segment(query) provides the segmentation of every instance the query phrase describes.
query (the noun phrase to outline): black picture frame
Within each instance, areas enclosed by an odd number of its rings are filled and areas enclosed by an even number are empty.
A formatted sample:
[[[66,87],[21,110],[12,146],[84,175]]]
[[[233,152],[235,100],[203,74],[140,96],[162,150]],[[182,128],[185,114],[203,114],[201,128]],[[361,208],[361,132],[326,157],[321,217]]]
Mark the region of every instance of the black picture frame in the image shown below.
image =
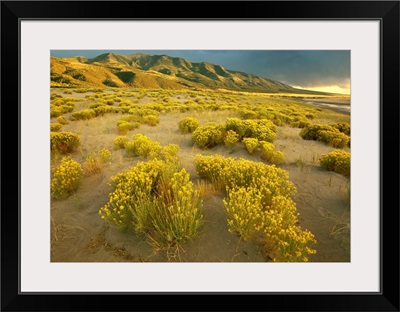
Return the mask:
[[[175,1],[33,1],[1,1],[1,111],[2,120],[1,133],[2,152],[1,245],[1,311],[219,311],[399,311],[399,178],[399,6],[399,1],[243,1],[222,2],[218,6],[217,2]],[[381,66],[380,141],[380,165],[381,259],[380,293],[239,293],[175,293],[171,292],[138,294],[82,293],[63,294],[19,293],[19,208],[21,204],[21,173],[20,158],[21,152],[19,75],[20,65],[19,57],[21,49],[19,35],[20,21],[25,19],[117,19],[172,19],[185,20],[200,19],[221,20],[283,19],[287,20],[364,19],[376,19],[381,21]],[[10,179],[14,174],[18,167],[18,186]],[[15,118],[18,114],[18,130],[14,131],[17,125]],[[184,2],[187,9],[179,10]],[[225,5],[229,10],[222,9]]]

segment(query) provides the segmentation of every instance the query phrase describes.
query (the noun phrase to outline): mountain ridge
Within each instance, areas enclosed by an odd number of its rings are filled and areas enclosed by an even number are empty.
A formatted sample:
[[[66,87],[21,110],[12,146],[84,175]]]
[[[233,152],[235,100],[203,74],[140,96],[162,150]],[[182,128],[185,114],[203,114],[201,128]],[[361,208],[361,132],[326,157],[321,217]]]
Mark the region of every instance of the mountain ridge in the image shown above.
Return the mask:
[[[220,65],[207,62],[192,62],[183,58],[164,55],[152,55],[141,53],[136,53],[128,55],[123,55],[109,52],[101,54],[93,58],[89,58],[82,56],[76,56],[65,58],[51,57],[50,61],[51,87],[121,87],[156,88],[171,89],[222,90],[273,93],[323,94],[327,93],[293,88],[285,83],[239,71],[227,69]]]

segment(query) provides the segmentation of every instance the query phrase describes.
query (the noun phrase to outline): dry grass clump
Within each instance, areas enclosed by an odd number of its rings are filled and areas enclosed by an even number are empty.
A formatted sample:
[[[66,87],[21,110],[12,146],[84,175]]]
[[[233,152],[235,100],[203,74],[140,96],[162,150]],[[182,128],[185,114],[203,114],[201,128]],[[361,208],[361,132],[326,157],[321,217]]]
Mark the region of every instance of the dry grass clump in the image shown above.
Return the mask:
[[[106,149],[101,149],[100,151],[91,153],[85,158],[84,165],[84,170],[87,175],[91,175],[96,173],[100,173],[102,171],[104,164],[109,163],[110,163],[111,157],[112,156],[110,151]]]

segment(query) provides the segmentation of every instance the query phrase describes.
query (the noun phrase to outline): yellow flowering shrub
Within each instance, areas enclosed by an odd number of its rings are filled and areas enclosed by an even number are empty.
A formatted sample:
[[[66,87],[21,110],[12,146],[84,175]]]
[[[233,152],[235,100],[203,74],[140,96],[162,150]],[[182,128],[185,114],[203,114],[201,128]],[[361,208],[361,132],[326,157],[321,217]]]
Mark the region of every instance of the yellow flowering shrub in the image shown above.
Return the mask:
[[[276,133],[277,129],[273,122],[267,119],[249,120],[244,120],[236,118],[228,118],[225,123],[225,130],[227,131],[231,130],[236,132],[239,136],[240,141],[246,138],[256,138],[261,141],[274,142],[276,139]]]
[[[231,189],[239,187],[247,187],[263,183],[270,189],[272,195],[292,196],[296,193],[296,189],[294,185],[289,179],[288,172],[273,165],[268,165],[261,162],[256,162],[240,158],[236,159],[231,157],[225,157],[220,155],[210,156],[196,155],[194,159],[195,164],[195,168],[200,177],[208,180],[212,183],[216,182],[222,184],[224,188],[227,187]]]
[[[62,108],[52,104],[50,104],[50,117],[56,117],[60,116],[63,112],[63,109]]]
[[[261,141],[259,145],[260,146],[260,150],[261,158],[272,164],[277,164],[275,165],[281,164],[284,160],[284,156],[283,152],[279,151],[275,151],[275,146],[271,143],[263,141]]]
[[[329,153],[325,154],[322,155],[319,160],[320,162],[320,166],[330,171],[336,172],[345,176],[349,177],[350,175],[350,153],[342,150],[336,150]]]
[[[99,105],[98,107],[94,108],[94,109],[96,116],[102,116],[109,113],[113,113],[114,109],[111,107],[107,105]]]
[[[92,109],[85,109],[83,110],[77,111],[73,113],[72,114],[71,116],[72,120],[86,120],[91,119],[95,117],[96,117],[96,112]]]
[[[331,146],[336,148],[340,148],[346,146],[350,146],[350,136],[347,134],[350,134],[350,126],[346,123],[332,123],[328,125],[324,124],[312,124],[308,125],[300,131],[300,135],[303,139],[308,140],[316,140],[324,142]]]
[[[162,149],[161,145],[157,142],[152,140],[146,136],[142,134],[135,134],[130,142],[125,143],[125,148],[129,156],[133,156],[136,157],[140,156],[152,159],[159,156]]]
[[[224,137],[224,142],[227,148],[232,149],[239,140],[239,135],[234,131],[230,130],[228,131],[227,131]]]
[[[125,145],[128,141],[129,143],[129,138],[126,136],[118,136],[113,140],[113,144],[115,149],[125,149]]]
[[[222,126],[217,124],[213,122],[209,122],[203,126],[199,126],[192,134],[192,139],[195,144],[201,147],[206,148],[210,148],[215,146],[222,142],[223,128]]]
[[[223,201],[228,218],[228,227],[230,232],[238,233],[244,241],[256,234],[261,237],[269,256],[276,261],[308,261],[308,255],[316,252],[309,247],[316,242],[313,235],[308,230],[303,230],[298,226],[297,211],[295,204],[292,198],[296,192],[296,188],[290,180],[287,172],[274,166],[259,162],[255,162],[243,159],[227,158],[219,155],[211,156],[196,155],[194,159],[196,170],[200,177],[207,179],[212,183],[216,182],[226,187],[227,196]]]
[[[309,246],[311,246],[316,243],[315,237],[310,231],[301,229],[301,227],[297,225],[298,221],[297,217],[298,215],[294,201],[290,198],[280,195],[273,197],[271,202],[268,206],[263,201],[262,191],[255,186],[247,188],[243,187],[235,190],[229,190],[228,194],[228,198],[223,200],[225,209],[229,218],[228,223],[229,231],[238,233],[242,239],[246,240],[256,234],[261,235],[263,244],[266,248],[266,252],[275,262],[304,262],[308,261],[308,256],[317,252]]]
[[[263,210],[261,203],[261,196],[256,188],[251,187],[247,188],[243,187],[241,188],[229,190],[227,199],[223,199],[225,210],[229,218],[228,221],[228,231],[234,233],[238,233],[243,240],[250,238],[253,234],[257,232],[257,228],[261,222]]]
[[[294,200],[280,196],[273,198],[271,206],[264,213],[260,228],[264,235],[264,244],[275,262],[308,262],[308,256],[316,253],[316,250],[312,249],[310,246],[317,243],[314,236],[310,231],[301,229],[300,225],[297,225],[298,221],[297,217],[298,215]]]
[[[325,142],[330,146],[337,148],[348,146],[350,140],[349,136],[335,129],[335,131],[326,131],[326,130],[318,132],[317,139],[319,141]]]
[[[156,126],[160,121],[160,119],[158,115],[147,115],[143,116],[143,123],[152,126]]]
[[[64,125],[68,124],[68,121],[67,120],[64,116],[60,116],[56,118],[57,123],[62,124],[60,125]]]
[[[168,248],[194,238],[203,222],[203,217],[201,213],[202,201],[197,191],[194,190],[189,174],[175,165],[158,159],[154,159],[147,162],[140,162],[135,166],[111,178],[110,185],[113,189],[109,196],[109,202],[98,211],[102,218],[123,229],[132,229],[137,232],[145,234],[157,247]]]
[[[253,154],[254,151],[259,147],[259,143],[258,139],[254,138],[244,138],[243,141],[242,141],[245,147],[249,154]]]
[[[349,136],[350,136],[350,132],[351,132],[350,128],[350,124],[345,122],[341,122],[337,123],[330,123],[329,125],[337,129],[341,132]]]
[[[130,122],[120,119],[117,123],[117,130],[118,134],[123,135],[127,134],[128,132],[137,128],[140,126],[139,123],[135,122]]]
[[[199,122],[196,118],[190,117],[186,117],[182,119],[178,122],[179,129],[183,135],[184,134],[191,133],[199,127]]]
[[[70,132],[50,132],[50,140],[51,152],[58,152],[64,154],[72,152],[78,147],[79,147],[81,142],[79,137],[78,134]]]
[[[174,173],[167,183],[171,187],[165,191],[161,190],[159,196],[156,200],[155,210],[153,222],[154,232],[151,234],[153,242],[155,240],[157,244],[168,248],[175,245],[180,244],[197,236],[200,228],[203,224],[203,217],[201,213],[202,204],[202,200],[197,190],[194,191],[193,184],[190,180],[190,175],[184,168],[179,171]]]
[[[79,186],[82,180],[83,176],[83,171],[81,165],[77,162],[67,157],[63,157],[61,161],[60,165],[52,170],[51,187],[51,197],[55,199],[65,199],[73,193]]]
[[[168,145],[163,147],[160,154],[161,158],[167,162],[178,162],[179,158],[178,154],[180,149],[179,145],[175,144],[168,144]]]
[[[55,132],[59,131],[62,127],[62,124],[58,123],[50,123],[50,130],[51,132]]]

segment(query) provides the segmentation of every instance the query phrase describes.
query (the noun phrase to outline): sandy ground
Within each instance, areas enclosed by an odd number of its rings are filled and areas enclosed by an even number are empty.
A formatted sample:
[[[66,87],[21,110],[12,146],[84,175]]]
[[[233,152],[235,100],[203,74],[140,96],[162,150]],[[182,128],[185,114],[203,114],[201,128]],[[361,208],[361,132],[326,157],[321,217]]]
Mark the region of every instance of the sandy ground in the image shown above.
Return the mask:
[[[112,151],[113,157],[112,163],[106,166],[101,173],[85,177],[77,192],[64,201],[51,200],[51,262],[158,262],[173,261],[202,262],[262,262],[269,261],[256,241],[241,241],[237,235],[228,232],[225,211],[224,213],[221,195],[212,195],[204,201],[203,213],[206,221],[198,238],[188,243],[176,254],[168,254],[154,251],[145,238],[132,232],[122,233],[100,218],[97,211],[108,202],[108,195],[111,189],[108,185],[110,177],[144,159],[126,157],[123,151]],[[317,243],[314,247],[318,252],[310,257],[311,262],[350,262],[350,213],[348,189],[349,180],[339,174],[328,172],[320,168],[317,161],[320,156],[334,149],[320,142],[302,140],[299,134],[300,129],[287,127],[279,127],[278,138],[275,142],[276,149],[284,152],[286,160],[280,167],[288,171],[290,178],[298,189],[294,199],[298,208],[300,226],[311,231],[315,236]],[[180,156],[182,164],[196,181],[197,177],[192,159],[197,153],[210,154],[218,153],[227,156],[259,160],[258,156],[252,156],[239,144],[232,154],[223,146],[218,146],[210,150],[201,150],[194,146],[189,135],[182,135],[177,130],[178,120],[190,114],[184,113],[171,113],[161,117],[161,123],[155,127],[142,126],[128,134],[128,138],[135,133],[144,133],[162,144],[175,143],[181,146]],[[79,133],[83,141],[81,148],[73,153],[73,158],[82,161],[84,155],[92,149],[108,148],[112,150],[112,141],[117,136],[115,127],[118,116],[107,115],[87,121],[74,122],[64,126],[63,131],[73,131]],[[203,121],[221,121],[230,116],[225,112],[205,112],[196,117]]]

